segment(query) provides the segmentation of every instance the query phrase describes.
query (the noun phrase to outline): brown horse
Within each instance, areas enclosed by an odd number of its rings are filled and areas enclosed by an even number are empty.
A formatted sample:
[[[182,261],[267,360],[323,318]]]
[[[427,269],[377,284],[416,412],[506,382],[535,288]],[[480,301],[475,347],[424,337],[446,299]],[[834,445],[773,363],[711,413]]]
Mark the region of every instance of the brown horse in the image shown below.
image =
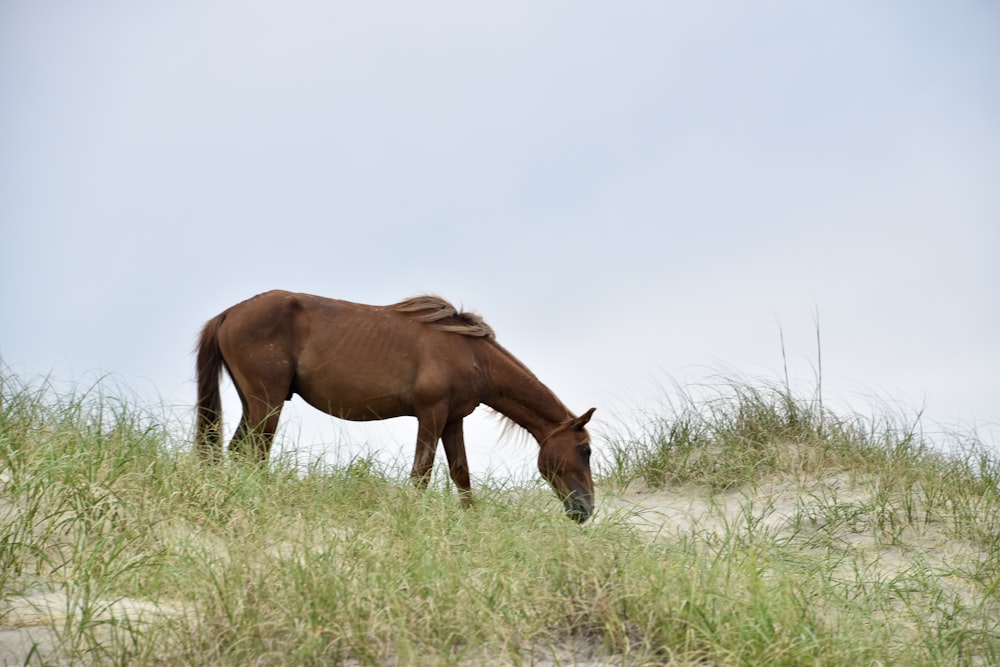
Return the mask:
[[[567,515],[581,523],[593,513],[594,496],[590,465],[590,439],[585,427],[595,409],[576,417],[519,361],[496,342],[493,330],[477,315],[460,312],[439,297],[422,296],[388,306],[371,306],[298,293],[271,290],[227,309],[204,325],[197,349],[198,390],[196,448],[205,459],[221,461],[221,403],[218,383],[221,370],[225,366],[239,394],[244,412],[230,446],[230,452],[263,462],[267,459],[284,401],[297,394],[314,407],[338,418],[360,421],[415,415],[419,427],[412,476],[421,487],[427,485],[438,440],[442,439],[452,478],[467,505],[471,495],[462,419],[484,403],[530,433],[539,444],[538,468],[563,502]]]

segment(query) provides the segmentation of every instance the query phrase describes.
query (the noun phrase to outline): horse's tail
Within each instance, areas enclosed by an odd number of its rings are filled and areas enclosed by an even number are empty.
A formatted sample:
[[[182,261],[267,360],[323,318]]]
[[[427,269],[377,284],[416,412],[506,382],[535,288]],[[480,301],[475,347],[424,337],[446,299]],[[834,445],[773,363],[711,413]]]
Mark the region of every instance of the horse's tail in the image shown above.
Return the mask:
[[[197,347],[197,406],[195,442],[195,450],[203,460],[217,462],[222,460],[222,408],[219,382],[221,372],[225,363],[218,342],[218,331],[225,318],[225,312],[206,323],[202,330]]]

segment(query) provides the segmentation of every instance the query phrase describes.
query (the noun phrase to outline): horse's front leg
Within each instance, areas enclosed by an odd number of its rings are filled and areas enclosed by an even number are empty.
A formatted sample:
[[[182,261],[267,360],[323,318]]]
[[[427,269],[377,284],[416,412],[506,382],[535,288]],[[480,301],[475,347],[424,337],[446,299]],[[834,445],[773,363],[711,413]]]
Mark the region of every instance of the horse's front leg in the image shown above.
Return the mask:
[[[449,465],[451,478],[458,488],[462,506],[467,508],[472,505],[472,498],[469,469],[464,441],[463,420],[459,418],[446,424],[442,438],[445,451]]]
[[[445,427],[446,411],[434,410],[418,415],[418,430],[415,454],[411,477],[414,483],[420,488],[426,488],[429,482],[436,452],[437,443],[440,438]]]

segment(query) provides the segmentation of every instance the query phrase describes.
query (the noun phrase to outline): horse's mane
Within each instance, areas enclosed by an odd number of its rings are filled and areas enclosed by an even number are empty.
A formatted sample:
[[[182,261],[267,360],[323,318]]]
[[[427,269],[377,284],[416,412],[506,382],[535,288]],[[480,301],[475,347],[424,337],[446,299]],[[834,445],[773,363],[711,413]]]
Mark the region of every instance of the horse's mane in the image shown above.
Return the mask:
[[[394,310],[410,315],[421,322],[431,324],[436,328],[443,331],[469,336],[486,338],[490,340],[495,340],[495,332],[478,314],[459,311],[451,303],[440,297],[432,295],[423,295],[404,300],[388,307]]]
[[[518,424],[512,419],[492,408],[488,408],[487,413],[495,420],[499,429],[498,442],[509,439],[519,445],[523,445],[527,443],[531,440],[531,436],[528,430]]]

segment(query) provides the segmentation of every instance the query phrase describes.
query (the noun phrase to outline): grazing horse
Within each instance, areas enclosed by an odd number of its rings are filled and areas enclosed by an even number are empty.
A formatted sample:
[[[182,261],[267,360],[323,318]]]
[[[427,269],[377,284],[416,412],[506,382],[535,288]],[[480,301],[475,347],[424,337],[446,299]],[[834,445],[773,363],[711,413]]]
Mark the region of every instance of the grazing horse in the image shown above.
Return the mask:
[[[451,474],[465,505],[471,501],[471,491],[462,420],[483,403],[530,433],[539,444],[538,468],[563,503],[568,516],[581,523],[593,513],[594,495],[590,466],[590,439],[585,427],[595,409],[576,417],[530,370],[496,342],[493,330],[477,315],[461,312],[439,297],[421,296],[387,306],[374,306],[278,290],[263,293],[226,310],[205,324],[197,348],[197,416],[196,449],[206,460],[222,460],[219,379],[222,368],[227,369],[242,402],[243,414],[230,445],[231,453],[266,462],[284,402],[297,394],[314,407],[338,418],[360,421],[415,415],[418,427],[412,477],[419,486],[427,486],[438,440],[442,439]]]

